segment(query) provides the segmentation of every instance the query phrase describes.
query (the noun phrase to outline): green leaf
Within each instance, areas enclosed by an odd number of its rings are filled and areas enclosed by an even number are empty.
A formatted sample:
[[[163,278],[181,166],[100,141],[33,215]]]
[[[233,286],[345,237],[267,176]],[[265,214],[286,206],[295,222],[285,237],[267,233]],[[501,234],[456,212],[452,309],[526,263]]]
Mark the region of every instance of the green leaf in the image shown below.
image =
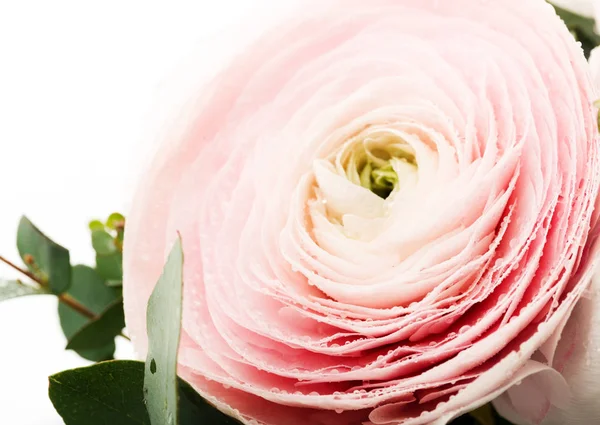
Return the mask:
[[[496,412],[494,408],[494,415],[496,423],[496,425],[513,425],[511,422],[507,420],[503,417],[499,415],[497,411]]]
[[[597,34],[595,28],[596,24],[594,19],[577,14],[557,6],[551,3],[554,7],[558,15],[564,22],[567,27],[575,37],[581,44],[587,59],[592,51],[596,46],[600,45],[600,35]]]
[[[96,270],[101,277],[107,281],[112,280],[122,280],[123,273],[122,264],[122,252],[117,252],[113,254],[104,256],[100,255],[96,255]]]
[[[143,397],[143,380],[144,366],[142,362],[126,361],[108,361],[88,367],[61,372],[49,378],[49,396],[55,408],[63,419],[66,425],[150,425]]]
[[[496,425],[494,411],[490,403],[482,406],[470,412],[470,414],[475,420],[477,424],[482,425]]]
[[[459,417],[451,421],[449,425],[478,425],[475,421],[475,419],[468,414]]]
[[[226,415],[211,405],[204,399],[185,381],[180,378],[178,379],[179,395],[179,421],[180,425],[196,425],[200,424],[221,425],[241,425],[238,421],[233,418]]]
[[[92,220],[88,225],[89,229],[92,231],[103,231],[105,230],[105,226],[103,223],[98,220]]]
[[[111,287],[122,287],[123,282],[120,280],[109,280],[106,282],[106,286]]]
[[[43,289],[33,287],[22,283],[18,281],[13,281],[0,279],[0,301],[6,300],[19,297],[33,295],[43,295],[49,293]]]
[[[177,375],[177,356],[180,339],[182,312],[183,267],[183,251],[180,237],[178,237],[170,253],[160,277],[148,301],[147,314],[148,349],[144,382],[144,392],[147,406],[152,425],[179,425]]]
[[[125,218],[122,214],[118,213],[115,212],[109,216],[106,222],[106,227],[110,228],[108,229],[116,230],[123,227],[124,226]]]
[[[133,361],[109,361],[82,368],[62,372],[50,377],[49,396],[56,410],[62,417],[66,425],[150,425],[150,420],[144,403],[143,388],[145,364],[141,362]],[[220,412],[199,396],[186,382],[179,378],[178,385],[181,396],[179,401],[180,425],[240,425],[237,421]]]
[[[72,268],[72,283],[69,289],[68,294],[78,302],[83,305],[94,314],[99,315],[121,296],[120,290],[108,287],[104,284],[104,280],[98,275],[94,269],[86,266],[79,265]],[[86,325],[90,323],[90,320],[63,303],[59,303],[58,308],[58,312],[62,329],[65,337],[69,340]],[[103,347],[95,349],[85,350],[75,350],[81,357],[93,361],[102,361],[112,359],[115,349],[114,341],[111,341]]]
[[[114,239],[110,234],[103,230],[94,230],[92,233],[92,245],[97,254],[103,256],[114,254],[117,250]]]
[[[22,217],[18,227],[17,238],[17,246],[21,257],[31,272],[42,281],[47,282],[52,293],[56,294],[60,294],[64,292],[69,288],[71,280],[71,269],[69,251],[54,242],[46,236],[25,217]]]
[[[101,349],[114,342],[115,337],[120,334],[125,325],[124,319],[123,302],[121,298],[114,302],[97,318],[92,320],[77,332],[68,342],[66,349],[75,350],[96,350]]]

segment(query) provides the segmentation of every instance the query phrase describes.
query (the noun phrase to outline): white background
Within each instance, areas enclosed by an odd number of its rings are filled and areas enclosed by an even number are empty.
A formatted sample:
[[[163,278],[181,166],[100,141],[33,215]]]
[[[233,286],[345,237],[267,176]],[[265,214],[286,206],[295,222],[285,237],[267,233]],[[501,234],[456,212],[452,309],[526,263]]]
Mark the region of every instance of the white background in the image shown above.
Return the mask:
[[[102,218],[114,210],[126,212],[141,162],[152,143],[152,134],[171,104],[184,94],[181,79],[195,80],[210,73],[237,47],[250,38],[265,22],[291,3],[262,0],[176,1],[147,1],[107,0],[99,2],[53,0],[28,1],[0,0],[0,253],[18,261],[14,240],[19,217],[24,213],[53,239],[71,250],[73,262],[91,264],[93,260],[86,223],[92,218]],[[62,425],[47,397],[47,377],[52,373],[87,364],[73,353],[64,351],[66,342],[59,328],[54,297],[46,296],[13,300],[0,304],[0,424],[23,425]],[[134,356],[128,342],[119,340],[118,354],[121,358]],[[8,268],[0,266],[0,276],[14,276]]]
[[[232,52],[292,2],[271,0],[147,1],[107,0],[100,2],[54,0],[50,1],[0,0],[0,253],[15,260],[19,259],[13,242],[19,216],[26,214],[56,241],[71,249],[73,262],[91,264],[93,259],[87,227],[88,219],[104,217],[114,210],[126,212],[140,165],[153,144],[152,134],[178,99],[185,95],[185,82],[205,78]],[[13,300],[0,304],[0,424],[23,425],[62,425],[47,398],[47,375],[86,363],[73,353],[64,351],[65,341],[60,330],[56,313],[56,300],[49,296]],[[134,354],[128,343],[119,340],[118,353],[119,357],[130,357]],[[0,266],[0,276],[12,276],[8,269]],[[586,9],[585,0],[574,0]]]

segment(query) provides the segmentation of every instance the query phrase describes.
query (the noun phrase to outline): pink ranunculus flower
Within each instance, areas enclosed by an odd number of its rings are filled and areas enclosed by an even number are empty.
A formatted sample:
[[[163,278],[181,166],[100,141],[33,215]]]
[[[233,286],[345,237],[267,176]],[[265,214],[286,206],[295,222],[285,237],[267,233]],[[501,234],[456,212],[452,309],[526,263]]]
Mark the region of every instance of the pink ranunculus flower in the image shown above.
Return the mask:
[[[600,393],[600,326],[600,273],[596,272],[591,285],[573,311],[561,333],[556,335],[561,337],[550,363],[555,372],[559,372],[566,381],[570,391],[570,397],[558,407],[551,402],[552,387],[548,387],[534,375],[522,381],[521,385],[513,387],[494,401],[496,408],[516,425],[526,425],[531,423],[531,418],[543,418],[540,423],[544,425],[586,425],[600,423],[600,405],[598,401]],[[589,61],[592,78],[597,88],[600,89],[600,46],[592,51]],[[596,0],[594,5],[598,12],[596,19],[599,23],[600,15],[600,0]],[[526,397],[527,402],[520,402],[520,397]]]
[[[573,309],[588,286],[597,256],[596,204],[600,178],[594,86],[583,53],[549,4],[542,0],[375,0],[315,1],[246,50],[198,96],[202,99],[181,113],[186,125],[169,135],[143,180],[128,221],[125,251],[125,304],[128,330],[140,355],[146,353],[145,306],[177,230],[182,236],[186,258],[183,330],[178,372],[212,403],[248,424],[281,425],[440,424],[493,399],[521,381],[545,387],[543,403],[522,421],[540,422],[550,408],[569,402],[568,387],[554,361],[557,344]],[[529,403],[523,395],[512,403]]]

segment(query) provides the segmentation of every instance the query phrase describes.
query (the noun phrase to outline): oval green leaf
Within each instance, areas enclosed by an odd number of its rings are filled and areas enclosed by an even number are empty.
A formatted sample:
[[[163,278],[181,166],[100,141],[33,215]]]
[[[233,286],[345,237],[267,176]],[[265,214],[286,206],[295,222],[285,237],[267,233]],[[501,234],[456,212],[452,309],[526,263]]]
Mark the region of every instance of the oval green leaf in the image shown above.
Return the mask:
[[[161,275],[148,301],[147,314],[148,349],[144,382],[144,391],[148,410],[152,425],[175,425],[179,423],[177,376],[177,356],[180,339],[182,312],[183,267],[183,253],[181,239],[178,237],[169,255]]]
[[[479,425],[496,425],[494,411],[491,404],[488,403],[470,412],[470,416],[475,419],[476,423]]]
[[[122,263],[123,259],[121,251],[110,255],[96,255],[96,270],[101,277],[107,281],[116,280],[114,281],[122,280],[123,272]]]
[[[19,253],[25,264],[32,273],[41,280],[47,283],[52,293],[56,294],[60,294],[64,292],[69,288],[71,280],[71,275],[70,256],[68,250],[57,244],[46,236],[26,217],[22,217],[17,232],[17,245]]]
[[[117,250],[114,239],[110,234],[103,230],[94,230],[91,235],[92,239],[92,245],[97,254],[103,256],[114,254]]]
[[[75,350],[96,350],[101,349],[114,342],[115,337],[119,335],[125,326],[124,318],[123,303],[122,299],[119,299],[114,302],[97,318],[92,320],[78,331],[68,342],[66,349]]]
[[[26,296],[33,295],[43,295],[48,293],[46,290],[26,285],[18,281],[6,280],[0,279],[0,301]]]
[[[106,222],[106,227],[113,230],[119,229],[123,227],[125,222],[125,217],[121,214],[116,212],[111,214],[108,218]]]
[[[121,294],[120,290],[116,288],[110,288],[105,285],[104,280],[98,275],[94,269],[83,265],[73,266],[72,273],[72,284],[67,293],[74,299],[96,315],[100,315],[104,311],[114,302],[120,298]],[[83,327],[90,323],[90,319],[82,315],[65,304],[59,303],[58,308],[58,312],[62,329],[65,336],[68,340],[72,339]],[[91,361],[102,361],[112,359],[115,349],[115,344],[113,340],[103,347],[92,349],[88,349],[74,350],[82,357]]]
[[[105,225],[101,222],[98,220],[94,220],[89,222],[88,226],[91,231],[104,231],[105,229]]]
[[[49,378],[49,396],[55,408],[63,419],[66,425],[104,425],[108,424],[131,425],[151,425],[148,416],[144,403],[143,392],[143,380],[144,366],[142,362],[124,361],[108,361],[88,367],[61,372]]]
[[[144,363],[135,361],[108,361],[87,367],[65,371],[49,377],[49,396],[55,408],[67,425],[104,425],[108,424],[129,425],[150,425],[150,421],[144,401],[143,391],[145,367]],[[240,425],[237,421],[219,411],[208,403],[188,384],[180,378],[176,381],[180,392],[179,407],[181,425]]]
[[[594,18],[586,17],[557,6],[553,4],[557,14],[563,21],[569,30],[580,43],[586,57],[589,58],[591,52],[596,46],[600,45],[600,36],[596,31],[596,23]]]

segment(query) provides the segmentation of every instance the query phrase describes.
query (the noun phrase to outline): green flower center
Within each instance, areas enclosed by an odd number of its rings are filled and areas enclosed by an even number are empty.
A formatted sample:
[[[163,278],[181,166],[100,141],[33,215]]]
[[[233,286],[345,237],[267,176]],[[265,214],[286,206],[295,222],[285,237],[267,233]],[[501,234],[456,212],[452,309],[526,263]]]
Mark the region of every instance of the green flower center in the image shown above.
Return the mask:
[[[388,198],[398,183],[398,176],[391,164],[387,164],[382,167],[379,167],[371,162],[367,162],[360,172],[360,181],[361,185],[384,199]]]
[[[351,139],[338,151],[335,161],[336,168],[345,175],[348,180],[369,190],[385,200],[402,185],[404,179],[416,174],[417,167],[414,149],[396,134],[388,131],[378,130],[362,134]]]

